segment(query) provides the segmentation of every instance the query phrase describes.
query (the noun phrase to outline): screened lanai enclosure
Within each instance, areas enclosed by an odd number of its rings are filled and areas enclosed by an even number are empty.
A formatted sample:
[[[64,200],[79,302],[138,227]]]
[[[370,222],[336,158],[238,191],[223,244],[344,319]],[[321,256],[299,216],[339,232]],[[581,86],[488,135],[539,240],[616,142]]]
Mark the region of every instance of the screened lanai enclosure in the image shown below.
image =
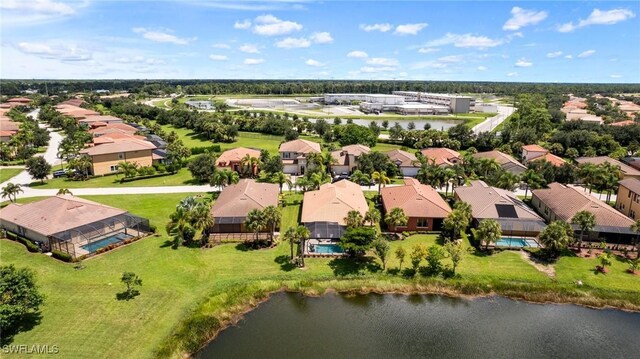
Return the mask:
[[[104,248],[110,249],[146,235],[151,232],[149,220],[126,212],[121,214],[69,229],[54,234],[49,237],[49,241],[51,250],[55,250],[69,254],[73,259],[93,254],[97,252],[102,252]]]

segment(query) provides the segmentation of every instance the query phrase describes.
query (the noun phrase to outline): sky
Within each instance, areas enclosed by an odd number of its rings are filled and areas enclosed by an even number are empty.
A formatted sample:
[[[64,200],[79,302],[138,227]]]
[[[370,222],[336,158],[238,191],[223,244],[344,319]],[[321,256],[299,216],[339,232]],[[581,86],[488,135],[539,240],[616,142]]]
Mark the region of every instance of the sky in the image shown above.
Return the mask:
[[[449,81],[640,83],[640,1],[614,2],[569,1],[565,2],[512,1],[313,1],[309,0],[251,1],[157,0],[153,1],[61,0],[1,0],[0,5],[0,79],[393,79]]]

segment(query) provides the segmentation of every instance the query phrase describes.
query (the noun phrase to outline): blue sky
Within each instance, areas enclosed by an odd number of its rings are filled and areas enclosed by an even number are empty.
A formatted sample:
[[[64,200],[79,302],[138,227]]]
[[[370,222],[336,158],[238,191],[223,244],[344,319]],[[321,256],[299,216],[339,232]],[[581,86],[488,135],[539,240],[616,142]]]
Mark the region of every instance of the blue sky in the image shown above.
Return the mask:
[[[1,42],[1,78],[102,78],[276,79],[387,79],[483,81],[584,82],[640,82],[640,2],[589,2],[585,1],[551,2],[525,1],[462,2],[410,1],[396,2],[338,1],[204,1],[2,0],[0,4]]]

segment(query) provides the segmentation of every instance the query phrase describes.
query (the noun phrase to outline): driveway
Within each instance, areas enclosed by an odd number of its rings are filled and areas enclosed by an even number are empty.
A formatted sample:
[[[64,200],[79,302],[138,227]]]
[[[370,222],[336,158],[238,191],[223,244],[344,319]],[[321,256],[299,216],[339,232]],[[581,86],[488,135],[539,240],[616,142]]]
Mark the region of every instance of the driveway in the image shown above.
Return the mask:
[[[509,106],[497,105],[498,110],[498,114],[495,116],[487,119],[481,123],[473,127],[472,129],[475,134],[478,134],[482,132],[487,132],[491,131],[500,124],[507,118],[517,110],[513,107]]]

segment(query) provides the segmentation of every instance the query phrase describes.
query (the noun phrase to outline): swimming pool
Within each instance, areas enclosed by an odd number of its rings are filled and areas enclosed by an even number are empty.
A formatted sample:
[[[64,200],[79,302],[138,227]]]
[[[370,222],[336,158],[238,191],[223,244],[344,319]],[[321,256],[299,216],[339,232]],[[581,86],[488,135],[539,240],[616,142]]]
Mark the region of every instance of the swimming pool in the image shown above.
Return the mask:
[[[126,240],[127,239],[133,237],[133,236],[123,233],[119,233],[96,241],[80,246],[84,249],[91,253],[95,252],[99,249],[107,246],[111,244]]]
[[[494,244],[498,247],[531,247],[535,248],[539,247],[538,243],[535,240],[526,238],[516,237],[505,237],[503,236]]]
[[[335,244],[314,244],[316,245],[312,245],[314,250],[314,251],[309,253],[316,254],[343,254],[344,252],[342,248],[339,245]]]

